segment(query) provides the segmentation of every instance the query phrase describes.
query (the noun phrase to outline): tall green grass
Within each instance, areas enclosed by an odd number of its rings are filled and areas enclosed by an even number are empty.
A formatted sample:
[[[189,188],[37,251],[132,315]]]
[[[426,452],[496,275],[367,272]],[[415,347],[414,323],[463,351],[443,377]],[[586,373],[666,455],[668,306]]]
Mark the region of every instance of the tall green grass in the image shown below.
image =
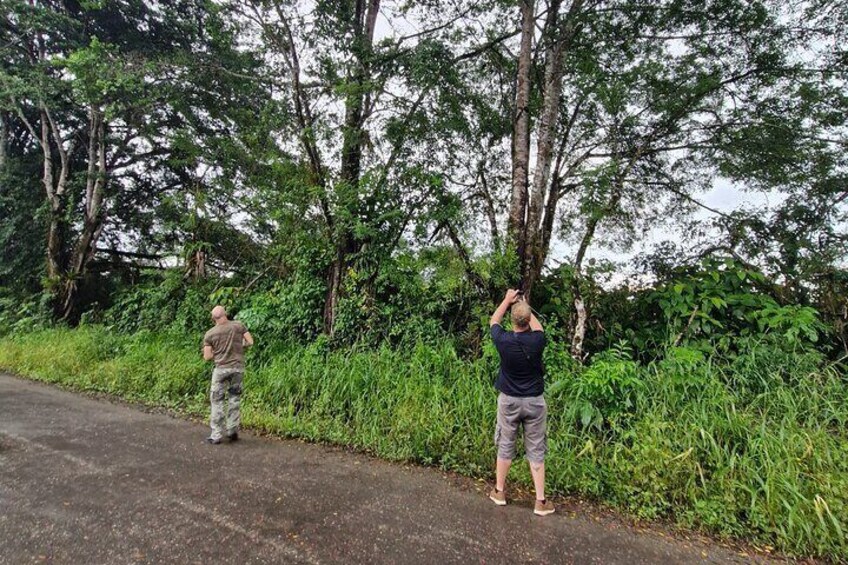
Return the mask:
[[[580,493],[612,504],[643,518],[671,518],[681,525],[772,546],[793,554],[848,559],[845,531],[848,526],[848,388],[844,375],[814,355],[769,348],[753,349],[720,363],[685,349],[671,350],[665,359],[645,366],[631,362],[625,353],[613,350],[598,356],[588,368],[575,367],[553,349],[549,361],[549,489],[557,493]],[[249,360],[242,416],[246,425],[280,434],[353,446],[392,460],[416,461],[480,477],[491,476],[495,452],[492,440],[496,401],[492,383],[497,360],[491,348],[474,363],[461,359],[450,346],[327,352],[319,347],[287,349]],[[72,330],[48,330],[0,340],[0,366],[27,376],[84,390],[109,392],[136,401],[173,407],[194,414],[206,414],[209,367],[200,360],[197,343],[154,334],[116,336],[97,326]],[[514,479],[531,485],[525,465],[519,465]]]

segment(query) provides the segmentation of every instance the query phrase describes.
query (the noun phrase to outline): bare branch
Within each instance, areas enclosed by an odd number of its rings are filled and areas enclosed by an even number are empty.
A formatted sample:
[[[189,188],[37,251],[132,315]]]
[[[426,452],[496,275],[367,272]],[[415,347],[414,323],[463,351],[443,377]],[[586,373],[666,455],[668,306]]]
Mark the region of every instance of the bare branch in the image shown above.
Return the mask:
[[[15,109],[17,114],[35,142],[41,147],[41,141],[32,124],[29,120],[25,115],[21,107],[17,104],[15,104]]]

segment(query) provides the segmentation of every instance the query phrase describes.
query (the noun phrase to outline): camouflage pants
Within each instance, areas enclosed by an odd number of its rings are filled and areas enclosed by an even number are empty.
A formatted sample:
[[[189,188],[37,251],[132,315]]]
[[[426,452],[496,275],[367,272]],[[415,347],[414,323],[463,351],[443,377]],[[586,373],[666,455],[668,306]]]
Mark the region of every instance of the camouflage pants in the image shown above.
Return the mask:
[[[242,391],[243,369],[237,369],[215,368],[213,371],[210,391],[211,409],[210,423],[211,427],[211,438],[217,440],[221,439],[225,433],[229,435],[238,432],[240,423],[240,400]],[[229,398],[225,406],[225,394],[229,392]]]

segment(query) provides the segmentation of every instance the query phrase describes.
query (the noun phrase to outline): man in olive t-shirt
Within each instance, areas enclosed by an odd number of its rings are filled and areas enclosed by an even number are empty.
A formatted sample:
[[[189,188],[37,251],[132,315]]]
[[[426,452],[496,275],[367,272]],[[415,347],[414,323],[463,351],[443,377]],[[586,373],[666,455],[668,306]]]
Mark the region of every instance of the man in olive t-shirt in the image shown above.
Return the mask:
[[[240,400],[244,369],[244,349],[253,345],[253,338],[242,322],[228,320],[226,310],[221,306],[215,306],[211,312],[215,326],[204,334],[203,347],[203,356],[205,360],[214,360],[215,365],[210,390],[211,412],[210,418],[211,434],[206,440],[209,444],[220,445],[226,427],[226,433],[230,441],[237,441],[240,422]],[[229,393],[228,406],[224,403],[225,393]]]

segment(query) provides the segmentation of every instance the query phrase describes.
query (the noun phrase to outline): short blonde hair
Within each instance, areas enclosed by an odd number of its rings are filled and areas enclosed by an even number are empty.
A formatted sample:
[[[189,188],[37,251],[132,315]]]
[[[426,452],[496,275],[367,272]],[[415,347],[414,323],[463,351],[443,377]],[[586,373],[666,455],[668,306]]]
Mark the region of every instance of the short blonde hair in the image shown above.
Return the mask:
[[[522,328],[528,327],[531,319],[531,309],[528,303],[524,301],[514,303],[511,309],[511,318],[513,325]]]

